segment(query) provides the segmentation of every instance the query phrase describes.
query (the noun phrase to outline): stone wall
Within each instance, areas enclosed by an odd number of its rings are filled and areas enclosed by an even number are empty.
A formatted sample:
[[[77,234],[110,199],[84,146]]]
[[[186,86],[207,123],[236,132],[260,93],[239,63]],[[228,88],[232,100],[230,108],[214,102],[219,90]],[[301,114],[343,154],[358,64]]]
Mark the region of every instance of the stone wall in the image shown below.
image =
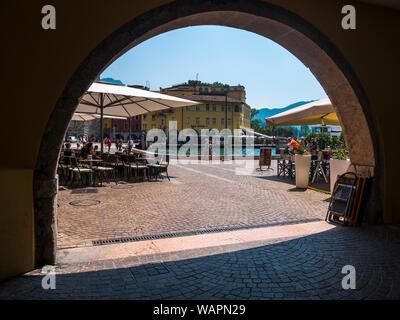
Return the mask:
[[[98,138],[100,137],[100,119],[94,119],[96,120],[82,121],[77,121],[73,120],[71,121],[67,130],[66,137],[70,136],[81,137],[85,136],[89,138],[89,139],[93,137]]]

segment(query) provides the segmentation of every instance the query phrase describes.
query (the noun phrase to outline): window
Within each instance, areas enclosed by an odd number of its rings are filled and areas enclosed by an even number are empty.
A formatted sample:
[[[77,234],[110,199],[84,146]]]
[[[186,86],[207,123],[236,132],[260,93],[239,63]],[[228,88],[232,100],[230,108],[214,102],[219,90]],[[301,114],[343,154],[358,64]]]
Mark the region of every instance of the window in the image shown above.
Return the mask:
[[[155,115],[152,115],[152,121],[155,121]]]
[[[125,122],[125,125],[124,126],[126,131],[129,127],[129,124],[126,120]],[[115,129],[118,130],[118,126],[116,125],[115,124]]]
[[[228,118],[228,125],[231,125],[232,121],[231,122],[231,118]]]
[[[147,115],[143,115],[143,120],[146,121],[147,119]]]
[[[164,119],[161,120],[161,125],[164,125]]]
[[[216,104],[213,104],[212,108],[213,112],[216,112],[217,111],[217,107]]]
[[[225,106],[223,104],[221,107],[221,112],[225,112]]]
[[[196,111],[200,111],[200,105],[196,105]]]
[[[210,110],[210,105],[208,104],[206,104],[206,111],[209,112]]]
[[[206,118],[206,125],[209,125],[210,123],[210,118]]]
[[[191,111],[190,106],[186,106],[186,111],[190,111],[190,109]]]
[[[228,104],[228,108],[227,106],[228,112],[231,112],[232,108],[231,109],[231,104]]]
[[[225,125],[225,118],[221,118],[221,125]]]
[[[213,118],[212,120],[212,124],[215,125],[216,125],[216,118]]]
[[[237,105],[235,105],[235,112],[239,112],[239,106]]]
[[[136,122],[135,126],[135,130],[138,130],[139,128],[139,126]]]
[[[186,124],[190,124],[190,117],[187,117],[186,120]]]
[[[206,87],[204,91],[207,92],[209,91],[207,87]]]
[[[143,130],[146,131],[147,131],[147,124],[144,124],[143,126]]]
[[[196,117],[196,125],[200,125],[200,117]]]
[[[135,116],[135,120],[139,120],[139,116]]]

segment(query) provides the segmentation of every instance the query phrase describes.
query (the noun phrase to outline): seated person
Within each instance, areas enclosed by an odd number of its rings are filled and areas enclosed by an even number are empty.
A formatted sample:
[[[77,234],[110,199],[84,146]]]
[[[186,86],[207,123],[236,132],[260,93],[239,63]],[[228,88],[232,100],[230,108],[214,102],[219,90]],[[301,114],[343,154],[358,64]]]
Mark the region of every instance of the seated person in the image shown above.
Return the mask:
[[[66,144],[65,143],[64,156],[72,156],[72,153],[71,144],[68,140]]]
[[[315,138],[311,138],[310,148],[311,154],[312,155],[311,158],[312,161],[316,161],[318,159],[317,152],[317,143]]]
[[[87,159],[88,157],[88,155],[92,154],[91,151],[92,149],[94,153],[93,146],[93,144],[92,143],[88,143],[84,145],[81,150],[81,156],[83,159]]]

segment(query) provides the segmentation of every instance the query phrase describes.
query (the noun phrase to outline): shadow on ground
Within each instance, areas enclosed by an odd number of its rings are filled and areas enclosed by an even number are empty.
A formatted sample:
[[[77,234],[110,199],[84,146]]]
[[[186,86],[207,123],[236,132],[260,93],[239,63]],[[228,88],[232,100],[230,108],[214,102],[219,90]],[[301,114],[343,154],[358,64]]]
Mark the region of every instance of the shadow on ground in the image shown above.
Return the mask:
[[[399,230],[384,227],[354,229],[342,227],[337,227],[331,230],[308,236],[294,239],[247,243],[161,254],[94,262],[76,265],[62,265],[57,267],[56,290],[43,290],[41,286],[42,277],[39,270],[0,284],[0,299],[400,299],[400,235]],[[353,265],[356,270],[356,290],[344,290],[341,284],[344,276],[341,272],[344,265]]]

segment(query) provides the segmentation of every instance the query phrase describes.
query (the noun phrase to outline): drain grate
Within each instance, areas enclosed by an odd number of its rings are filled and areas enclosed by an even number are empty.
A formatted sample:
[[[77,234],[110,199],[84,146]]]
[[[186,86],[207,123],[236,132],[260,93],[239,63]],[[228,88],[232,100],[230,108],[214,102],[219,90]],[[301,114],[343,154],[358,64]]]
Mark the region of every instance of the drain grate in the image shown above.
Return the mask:
[[[83,199],[85,200],[78,200],[70,202],[69,204],[73,206],[92,206],[97,205],[101,203],[101,201],[97,200],[87,199]]]
[[[245,226],[241,226],[221,228],[217,228],[200,230],[179,232],[171,233],[167,233],[155,235],[148,235],[128,237],[115,238],[111,239],[97,240],[92,241],[93,246],[108,245],[113,244],[117,244],[129,242],[134,242],[159,239],[180,237],[213,233],[224,232],[230,231],[243,230],[255,228],[270,227],[280,225],[287,225],[323,221],[323,219],[318,219],[308,219],[292,221],[264,224]]]

